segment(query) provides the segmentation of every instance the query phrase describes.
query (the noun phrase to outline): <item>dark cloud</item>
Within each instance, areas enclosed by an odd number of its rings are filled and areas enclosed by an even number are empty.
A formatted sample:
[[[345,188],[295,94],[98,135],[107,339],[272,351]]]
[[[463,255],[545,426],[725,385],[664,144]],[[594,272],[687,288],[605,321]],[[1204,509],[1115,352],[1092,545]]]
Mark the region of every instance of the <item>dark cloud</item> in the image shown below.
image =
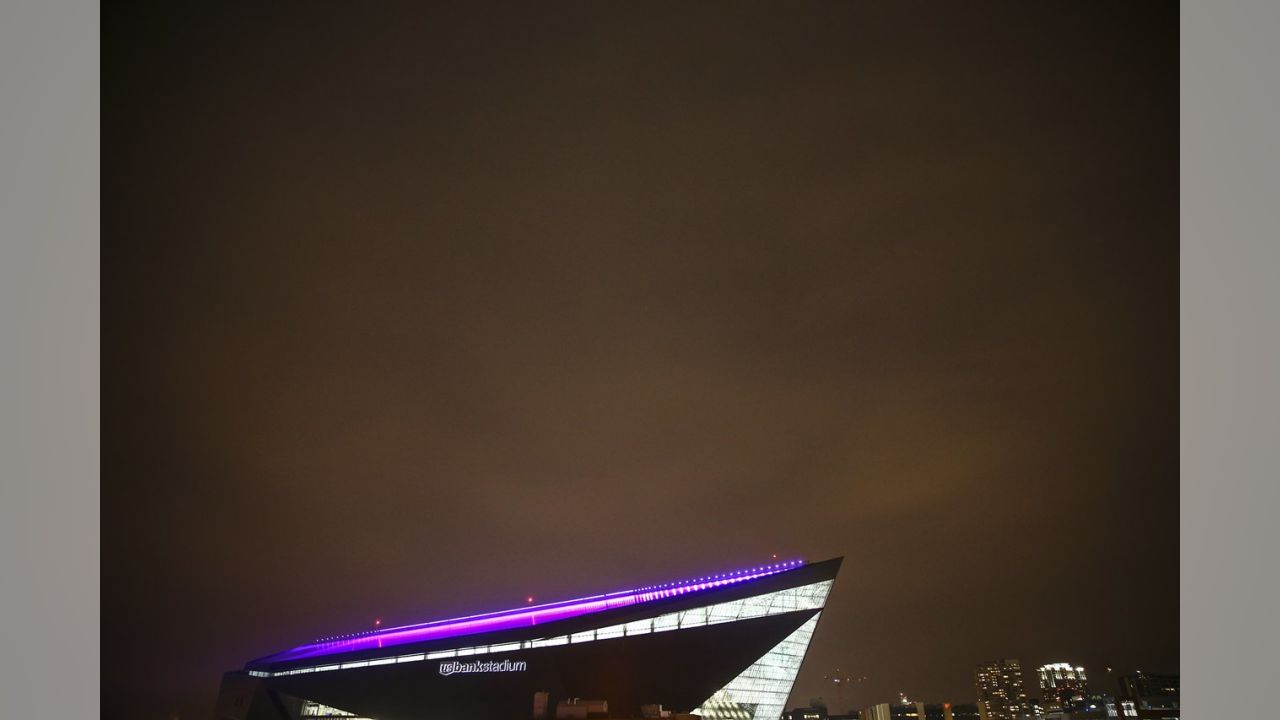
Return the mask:
[[[503,606],[526,596],[569,595],[755,562],[770,555],[848,558],[793,698],[857,707],[897,696],[969,701],[972,665],[989,658],[1177,669],[1177,39],[1175,7],[1034,2],[1001,4],[617,5],[197,7],[118,5],[104,11],[104,341],[103,566],[104,716],[209,717],[221,670],[327,632]],[[869,677],[855,692],[836,698],[820,677],[836,665]]]

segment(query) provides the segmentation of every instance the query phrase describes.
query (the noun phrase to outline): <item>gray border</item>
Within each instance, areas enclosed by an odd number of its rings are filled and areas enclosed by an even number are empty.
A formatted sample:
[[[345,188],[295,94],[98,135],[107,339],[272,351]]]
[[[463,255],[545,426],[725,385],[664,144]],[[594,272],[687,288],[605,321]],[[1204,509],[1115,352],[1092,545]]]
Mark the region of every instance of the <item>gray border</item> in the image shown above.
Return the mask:
[[[99,716],[99,22],[98,5],[84,0],[0,0],[0,376],[0,717],[94,718]]]
[[[1181,317],[1181,653],[1184,718],[1250,716],[1271,705],[1280,641],[1278,576],[1280,541],[1274,523],[1280,500],[1276,467],[1280,445],[1280,297],[1275,280],[1280,269],[1280,192],[1279,98],[1275,90],[1280,4],[1263,2],[1189,3],[1182,4],[1182,150],[1181,154],[1182,260]]]
[[[21,0],[0,3],[0,331],[0,574],[0,692],[6,716],[91,717],[99,716],[98,423],[98,109],[99,8],[89,1]],[[1220,717],[1268,704],[1280,631],[1273,612],[1280,602],[1276,579],[1277,448],[1280,444],[1277,310],[1280,298],[1272,280],[1279,266],[1276,132],[1280,117],[1274,85],[1280,4],[1188,3],[1182,7],[1183,46],[1182,545],[1182,660],[1187,718]]]

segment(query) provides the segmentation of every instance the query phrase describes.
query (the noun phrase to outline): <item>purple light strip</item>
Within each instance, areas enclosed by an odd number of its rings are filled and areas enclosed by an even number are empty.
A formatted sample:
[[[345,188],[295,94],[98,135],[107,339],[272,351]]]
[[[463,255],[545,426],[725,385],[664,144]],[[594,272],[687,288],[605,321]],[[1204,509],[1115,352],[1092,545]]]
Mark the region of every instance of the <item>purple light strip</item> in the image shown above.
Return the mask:
[[[384,629],[325,639],[263,658],[257,662],[278,662],[367,650],[437,639],[536,625],[568,618],[716,588],[791,570],[803,565],[803,561],[795,560],[682,581],[642,587],[636,589],[496,612]]]

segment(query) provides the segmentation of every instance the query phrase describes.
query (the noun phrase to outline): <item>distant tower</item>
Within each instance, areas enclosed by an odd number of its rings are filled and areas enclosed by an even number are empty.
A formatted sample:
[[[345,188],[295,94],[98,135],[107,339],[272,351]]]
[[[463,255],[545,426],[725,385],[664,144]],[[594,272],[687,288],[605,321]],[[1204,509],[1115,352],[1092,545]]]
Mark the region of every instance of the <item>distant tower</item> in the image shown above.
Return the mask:
[[[1180,681],[1178,675],[1153,675],[1139,672],[1118,678],[1122,698],[1135,701],[1138,709],[1177,709],[1179,705]]]
[[[1021,666],[1017,659],[1004,659],[982,663],[978,666],[975,675],[975,687],[977,694],[979,711],[983,720],[1020,720],[1029,710],[1023,686]]]
[[[1084,668],[1066,663],[1054,663],[1041,666],[1038,670],[1041,693],[1041,707],[1047,710],[1064,709],[1074,702],[1082,701],[1088,696],[1087,680]]]

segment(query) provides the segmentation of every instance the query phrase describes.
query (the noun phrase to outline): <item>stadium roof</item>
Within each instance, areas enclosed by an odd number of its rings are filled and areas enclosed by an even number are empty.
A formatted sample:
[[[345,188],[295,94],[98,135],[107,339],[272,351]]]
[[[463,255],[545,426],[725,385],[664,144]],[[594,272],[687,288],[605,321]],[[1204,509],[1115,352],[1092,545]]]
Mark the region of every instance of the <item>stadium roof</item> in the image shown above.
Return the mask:
[[[794,560],[730,572],[552,603],[522,607],[501,611],[325,638],[253,661],[257,663],[275,663],[379,649],[401,645],[533,626],[614,609],[638,605],[663,599],[709,591],[796,569],[804,565],[803,561]]]

